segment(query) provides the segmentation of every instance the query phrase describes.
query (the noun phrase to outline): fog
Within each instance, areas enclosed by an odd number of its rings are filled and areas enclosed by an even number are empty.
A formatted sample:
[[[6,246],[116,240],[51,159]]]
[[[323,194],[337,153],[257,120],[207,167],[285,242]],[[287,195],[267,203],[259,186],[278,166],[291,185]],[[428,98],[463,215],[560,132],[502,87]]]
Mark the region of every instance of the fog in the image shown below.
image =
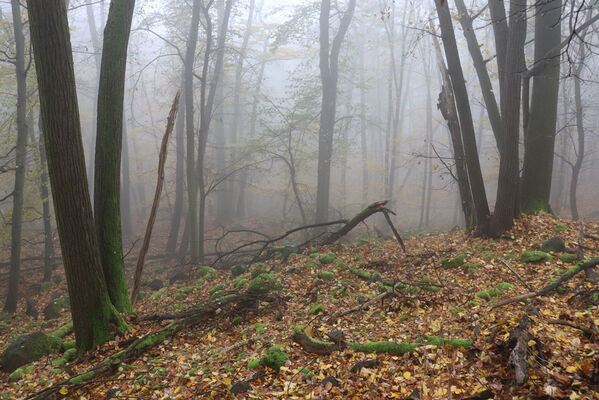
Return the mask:
[[[316,219],[318,153],[322,87],[319,65],[319,26],[320,2],[264,0],[234,0],[225,42],[223,71],[217,85],[205,153],[202,192],[206,192],[205,252],[213,252],[215,240],[228,230],[245,229],[271,233],[313,223]],[[373,201],[390,200],[389,208],[395,212],[394,223],[403,232],[441,231],[464,226],[460,196],[455,179],[455,159],[446,121],[436,106],[443,81],[432,37],[441,35],[433,1],[359,0],[340,49],[331,166],[328,220],[348,219]],[[137,0],[128,50],[125,98],[122,163],[121,208],[125,251],[137,244],[145,229],[155,189],[160,144],[173,98],[182,85],[187,42],[192,12],[192,1]],[[551,194],[551,210],[563,217],[571,217],[570,183],[579,148],[574,95],[574,78],[581,79],[585,149],[578,185],[577,209],[583,220],[599,219],[598,138],[597,32],[593,24],[582,42],[577,34],[561,52],[560,83]],[[110,1],[69,1],[69,19],[88,180],[93,187],[97,95],[103,31]],[[482,173],[491,211],[495,203],[500,157],[479,83],[453,0],[449,1],[473,118]],[[185,140],[174,132],[169,143],[165,180],[150,252],[163,253],[174,224],[177,206],[182,213],[175,239],[178,249],[188,220]],[[14,161],[16,83],[12,66],[5,62],[0,67],[2,135],[0,141],[1,169],[0,200],[13,191],[14,174],[9,170]],[[480,47],[497,98],[500,92],[493,27],[486,0],[466,1]],[[25,192],[24,236],[31,251],[39,245],[41,205],[36,178],[38,171],[35,144],[30,143]],[[198,147],[200,120],[200,97],[206,39],[206,20],[201,19],[193,66],[194,128]],[[596,2],[565,3],[562,13],[562,39],[567,38]],[[225,1],[215,1],[209,9],[214,27],[206,79],[212,79],[218,51],[217,42]],[[14,54],[10,4],[0,4],[3,48],[6,54]],[[2,254],[9,254],[11,198],[0,203],[3,227],[0,231]],[[535,9],[530,5],[524,53],[529,67],[534,61]],[[348,3],[332,2],[330,40],[334,38]],[[384,220],[373,219],[362,228],[361,235],[388,235]],[[33,69],[29,75],[31,120],[37,121],[39,110]],[[580,47],[587,49],[583,66],[578,68]],[[520,134],[520,170],[523,166],[524,139]],[[185,122],[178,121],[175,131],[184,132]],[[36,124],[34,137],[40,135]]]

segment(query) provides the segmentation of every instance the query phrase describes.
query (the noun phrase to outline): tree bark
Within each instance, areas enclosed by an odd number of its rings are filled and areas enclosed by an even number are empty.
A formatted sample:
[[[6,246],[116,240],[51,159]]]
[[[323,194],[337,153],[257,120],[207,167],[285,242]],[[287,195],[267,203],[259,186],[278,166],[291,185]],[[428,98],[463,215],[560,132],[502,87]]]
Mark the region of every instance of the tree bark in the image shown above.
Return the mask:
[[[21,18],[20,4],[18,0],[11,0],[13,28],[15,43],[15,57],[14,64],[16,73],[17,89],[17,131],[15,176],[13,194],[13,203],[11,223],[11,263],[6,301],[4,307],[4,311],[10,313],[16,312],[20,274],[20,266],[23,210],[28,132],[26,117],[27,100],[26,85],[27,72],[25,68],[25,40],[23,32],[23,24]]]
[[[513,0],[510,7],[509,28],[505,65],[504,83],[504,93],[501,101],[504,131],[503,138],[504,149],[500,158],[500,163],[497,194],[494,213],[487,234],[492,237],[498,237],[513,226],[513,220],[516,215],[517,208],[519,181],[519,158],[518,154],[520,111],[521,70],[523,62],[523,50],[526,34],[526,0]]]
[[[328,221],[328,214],[330,191],[330,175],[333,146],[333,136],[335,123],[336,97],[338,74],[338,59],[342,43],[351,21],[357,0],[349,0],[348,6],[341,20],[339,29],[333,40],[333,44],[329,43],[330,11],[330,0],[322,0],[320,15],[320,71],[322,86],[322,102],[321,107],[318,152],[317,187],[316,204],[316,223]]]
[[[28,1],[28,9],[32,44],[34,52],[46,149],[56,216],[68,288],[76,340],[79,351],[90,349],[107,341],[111,336],[111,322],[115,322],[120,331],[126,329],[126,325],[112,304],[107,290],[100,259],[100,254],[87,183],[71,48],[65,1],[60,0]]]
[[[542,62],[546,66],[538,74],[533,75],[533,85],[529,119],[526,132],[524,160],[522,183],[522,209],[527,213],[534,213],[540,211],[550,211],[549,200],[550,196],[554,154],[559,86],[560,60],[559,47],[561,39],[561,18],[562,0],[550,0],[535,3],[535,64]]]
[[[466,162],[476,218],[477,232],[485,232],[490,214],[477,149],[473,121],[465,82],[461,65],[448,3],[442,0],[435,0],[437,11],[439,18],[444,48],[456,103],[461,129]]]
[[[129,299],[124,269],[120,207],[120,184],[123,125],[123,111],[127,49],[134,8],[136,0],[112,0],[105,29],[99,85],[97,115],[97,130],[95,160],[94,201],[94,214],[104,275],[112,303],[120,312],[129,313],[133,312]]]
[[[40,194],[42,202],[42,214],[44,229],[44,269],[43,282],[50,281],[52,273],[54,269],[54,261],[55,253],[51,220],[50,199],[48,175],[47,160],[43,136],[41,115],[39,121],[40,134],[38,146],[39,146],[40,162]]]

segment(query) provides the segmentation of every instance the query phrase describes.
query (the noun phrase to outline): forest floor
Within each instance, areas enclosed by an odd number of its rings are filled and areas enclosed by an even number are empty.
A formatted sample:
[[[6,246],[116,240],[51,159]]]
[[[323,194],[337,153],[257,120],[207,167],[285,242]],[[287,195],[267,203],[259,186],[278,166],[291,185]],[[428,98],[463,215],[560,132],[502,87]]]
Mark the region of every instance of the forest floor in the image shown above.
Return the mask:
[[[242,398],[269,399],[331,399],[453,399],[518,398],[599,399],[599,338],[572,327],[555,323],[555,319],[596,332],[599,325],[598,290],[579,273],[551,294],[496,307],[498,301],[545,287],[577,263],[563,254],[578,250],[579,227],[576,223],[541,215],[520,218],[507,238],[495,241],[470,237],[461,232],[419,236],[405,240],[407,255],[395,241],[367,241],[319,248],[302,255],[291,255],[286,262],[279,259],[248,267],[249,271],[234,279],[229,271],[212,271],[207,268],[195,269],[189,278],[154,292],[144,285],[142,298],[136,305],[137,315],[179,311],[201,304],[217,304],[216,312],[205,322],[183,330],[120,367],[117,372],[82,386],[66,385],[59,392],[66,398],[97,399],[161,399],[216,398]],[[65,365],[55,365],[61,354],[51,354],[30,365],[19,380],[9,383],[8,374],[0,372],[0,399],[20,399],[92,368],[122,348],[125,340],[162,328],[170,322],[145,322],[129,320],[134,330]],[[217,306],[228,293],[247,291],[249,281],[265,269],[280,286],[274,295],[277,301],[248,308]],[[25,316],[24,305],[17,316],[0,323],[0,350],[20,335],[38,330],[50,332],[69,322],[68,310],[62,310],[59,318],[50,322]],[[529,376],[523,385],[516,385],[508,340],[526,314],[530,319],[529,335],[525,341]],[[550,259],[534,263],[521,261],[522,253],[535,250],[541,242],[558,235],[566,242],[566,251],[552,254]],[[599,257],[599,223],[585,224],[585,258]],[[67,294],[65,280],[35,296],[39,309],[52,300]],[[327,346],[327,354],[308,353],[297,342],[298,332],[318,340],[312,343]],[[167,281],[170,272],[168,266],[151,266],[152,277]],[[381,295],[395,286],[394,294]],[[367,303],[378,295],[385,298]]]

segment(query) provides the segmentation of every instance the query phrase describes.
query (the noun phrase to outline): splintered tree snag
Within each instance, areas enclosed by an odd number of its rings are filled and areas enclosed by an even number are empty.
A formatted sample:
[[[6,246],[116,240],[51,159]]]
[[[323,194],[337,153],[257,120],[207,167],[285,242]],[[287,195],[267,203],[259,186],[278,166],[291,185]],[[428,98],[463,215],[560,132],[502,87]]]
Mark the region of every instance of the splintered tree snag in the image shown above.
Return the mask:
[[[489,308],[491,309],[536,297],[547,295],[555,290],[563,283],[569,280],[581,271],[596,267],[595,266],[599,264],[599,256],[583,263],[580,263],[569,271],[561,276],[560,278],[551,284],[544,287],[536,291],[505,299],[494,304]]]
[[[135,272],[133,288],[131,294],[131,304],[134,305],[137,299],[145,257],[148,250],[159,203],[164,181],[164,171],[167,155],[168,141],[173,129],[176,117],[181,91],[179,90],[174,99],[168,118],[166,130],[162,140],[159,157],[158,175],[154,199],[143,242],[138,259]]]

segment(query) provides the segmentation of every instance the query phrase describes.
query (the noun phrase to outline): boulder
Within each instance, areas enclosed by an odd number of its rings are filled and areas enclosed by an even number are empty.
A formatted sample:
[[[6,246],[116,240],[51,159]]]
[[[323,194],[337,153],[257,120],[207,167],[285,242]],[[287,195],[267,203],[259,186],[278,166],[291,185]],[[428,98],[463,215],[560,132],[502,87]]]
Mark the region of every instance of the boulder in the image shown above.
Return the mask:
[[[183,281],[187,280],[187,274],[181,269],[177,269],[179,270],[174,270],[169,276],[169,283],[171,284],[179,281]]]
[[[541,247],[541,251],[548,253],[549,252],[560,252],[564,251],[566,247],[563,239],[559,237],[553,237],[543,242]]]
[[[30,316],[36,319],[38,318],[39,313],[36,306],[36,302],[32,299],[27,297],[26,302],[26,315]]]
[[[37,360],[45,355],[57,352],[61,349],[62,339],[52,335],[47,335],[41,332],[34,332],[34,333],[22,336],[18,338],[9,345],[0,357],[0,366],[3,371],[10,373],[22,366]]]
[[[154,279],[148,283],[148,287],[152,289],[154,291],[156,291],[160,289],[164,286],[163,281],[159,279]]]

